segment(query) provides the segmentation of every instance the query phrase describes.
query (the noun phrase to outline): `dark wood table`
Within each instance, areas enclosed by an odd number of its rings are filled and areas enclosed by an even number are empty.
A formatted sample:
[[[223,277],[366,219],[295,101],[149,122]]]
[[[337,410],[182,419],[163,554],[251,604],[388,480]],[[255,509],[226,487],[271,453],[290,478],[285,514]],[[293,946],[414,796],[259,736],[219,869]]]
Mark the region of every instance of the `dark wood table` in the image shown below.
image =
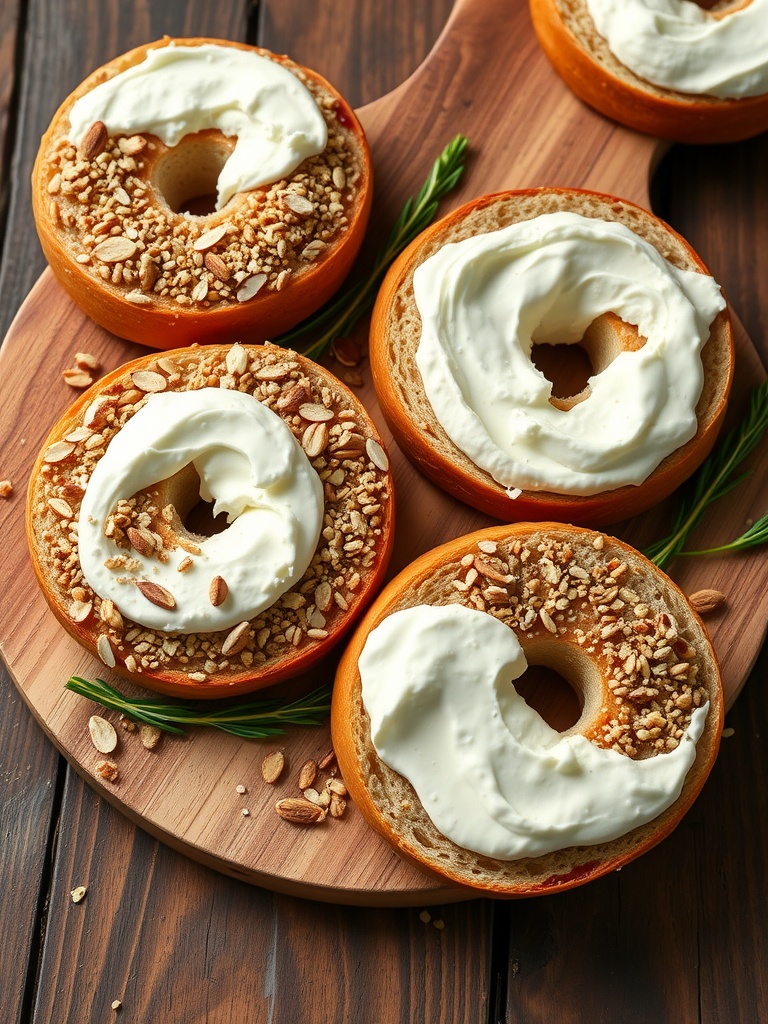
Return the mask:
[[[254,888],[203,868],[152,839],[96,796],[66,764],[36,725],[6,673],[0,682],[0,935],[0,1022],[209,1022],[486,1022],[755,1022],[768,1019],[768,870],[768,775],[765,649],[730,715],[720,758],[700,799],[671,839],[620,873],[564,895],[514,903],[466,902],[429,909],[362,909],[316,904]],[[2,0],[0,7],[0,233],[0,338],[44,266],[30,212],[29,176],[38,140],[59,101],[94,67],[126,49],[160,35],[206,35],[250,41],[290,55],[324,73],[356,106],[385,93],[415,68],[439,33],[452,0],[345,0],[189,0],[90,3],[72,0]],[[661,166],[654,186],[656,210],[691,240],[724,286],[764,360],[768,357],[768,286],[768,137],[723,148],[674,148]],[[74,905],[69,891],[81,883],[89,888],[86,900]]]

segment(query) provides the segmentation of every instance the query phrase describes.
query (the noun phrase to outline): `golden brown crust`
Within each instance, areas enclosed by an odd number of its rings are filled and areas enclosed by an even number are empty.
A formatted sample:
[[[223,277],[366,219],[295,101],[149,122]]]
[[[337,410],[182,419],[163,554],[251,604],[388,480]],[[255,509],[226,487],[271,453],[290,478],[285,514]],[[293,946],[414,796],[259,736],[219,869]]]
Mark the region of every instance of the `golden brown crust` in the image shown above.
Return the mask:
[[[371,161],[363,130],[349,105],[321,76],[281,56],[241,44],[204,38],[172,40],[179,47],[211,43],[255,51],[293,71],[313,93],[329,128],[329,142],[323,154],[305,161],[285,180],[234,197],[222,211],[188,218],[173,212],[163,194],[173,192],[173,183],[207,160],[215,164],[233,144],[216,131],[187,136],[172,151],[152,135],[106,139],[91,160],[66,141],[72,103],[101,82],[141,61],[148,50],[172,42],[167,38],[131,51],[92,73],[60,106],[42,140],[32,178],[33,210],[43,250],[58,280],[87,314],[112,333],[155,348],[172,348],[197,342],[262,341],[286,331],[313,312],[336,291],[350,269],[362,241],[371,205]],[[223,226],[227,229],[214,244],[195,249],[202,235]],[[104,242],[116,238],[124,245],[124,258],[120,250],[104,251]],[[251,298],[244,298],[263,280]]]
[[[384,280],[373,312],[370,336],[370,355],[373,380],[382,409],[395,437],[407,455],[430,479],[466,503],[503,521],[552,519],[577,524],[602,525],[614,523],[648,509],[668,495],[697,468],[712,448],[724,418],[733,372],[734,349],[728,310],[717,315],[702,354],[705,384],[696,409],[699,425],[695,437],[667,457],[641,486],[628,486],[590,496],[573,496],[544,491],[525,491],[513,501],[488,473],[478,468],[448,437],[429,404],[414,360],[422,327],[413,294],[413,272],[443,244],[561,209],[622,223],[651,243],[665,258],[678,267],[707,273],[706,267],[687,243],[665,223],[636,205],[614,197],[581,190],[542,188],[484,196],[465,205],[426,230],[395,262]]]
[[[561,891],[615,870],[655,845],[673,829],[698,794],[716,757],[722,728],[723,700],[719,669],[704,626],[677,587],[661,571],[623,542],[594,532],[553,523],[495,527],[453,541],[417,559],[383,590],[357,629],[341,660],[334,688],[332,727],[334,748],[348,790],[368,822],[404,857],[453,884],[470,887],[483,895],[514,897]],[[362,701],[358,659],[369,632],[389,614],[422,603],[437,605],[459,603],[488,612],[513,628],[531,662],[557,668],[579,690],[584,711],[574,730],[634,758],[659,755],[677,744],[695,706],[710,702],[705,729],[679,799],[656,819],[611,842],[567,849],[542,857],[503,861],[474,854],[445,839],[430,821],[412,787],[377,757]],[[585,658],[598,672],[585,671]]]
[[[565,82],[579,98],[605,115],[634,129],[672,141],[695,143],[735,142],[759,134],[768,128],[768,94],[740,99],[694,96],[664,89],[643,80],[619,62],[595,30],[584,0],[529,0],[535,30],[543,50]]]
[[[377,433],[359,400],[326,370],[302,356],[276,346],[209,346],[144,357],[113,371],[84,393],[57,422],[42,448],[31,474],[27,512],[27,529],[33,565],[44,594],[57,618],[72,636],[115,671],[141,685],[180,697],[213,698],[253,691],[298,674],[317,662],[344,634],[374,594],[388,564],[394,533],[392,483],[387,459]],[[91,472],[110,440],[155,390],[189,390],[207,386],[230,388],[250,393],[280,415],[297,438],[323,482],[325,502],[323,532],[312,562],[301,580],[268,609],[244,626],[209,634],[160,634],[122,618],[120,610],[94,593],[83,578],[78,559],[76,525],[82,496]],[[131,550],[147,543],[162,554],[173,547],[194,554],[195,536],[181,526],[187,510],[168,507],[185,498],[183,482],[175,491],[164,484],[118,503],[108,525],[121,551],[114,571],[131,577]]]

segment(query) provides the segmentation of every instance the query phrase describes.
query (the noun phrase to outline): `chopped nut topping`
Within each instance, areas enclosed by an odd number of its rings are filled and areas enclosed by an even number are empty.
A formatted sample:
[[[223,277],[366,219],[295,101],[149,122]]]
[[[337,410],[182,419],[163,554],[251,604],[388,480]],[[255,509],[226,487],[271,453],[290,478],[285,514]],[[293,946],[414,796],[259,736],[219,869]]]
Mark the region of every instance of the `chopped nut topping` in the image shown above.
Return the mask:
[[[229,590],[226,581],[220,576],[216,576],[211,581],[209,587],[209,598],[212,605],[217,607],[224,603],[228,595]]]
[[[298,648],[323,643],[335,628],[340,617],[364,595],[366,572],[378,559],[389,513],[389,480],[365,451],[370,429],[350,405],[350,396],[284,348],[236,345],[180,359],[161,355],[147,360],[142,370],[127,371],[84,408],[80,422],[69,425],[66,438],[51,444],[43,455],[50,468],[38,479],[39,506],[49,510],[39,528],[38,548],[50,557],[62,607],[84,613],[105,631],[96,640],[99,657],[111,669],[118,662],[135,677],[157,669],[182,671],[191,682],[204,683],[221,671],[253,672],[285,655],[287,643]],[[251,621],[220,632],[195,634],[164,633],[124,620],[114,602],[102,601],[84,581],[79,565],[76,526],[85,486],[107,445],[161,383],[164,388],[225,387],[251,394],[280,415],[299,442],[305,439],[326,494],[321,540],[306,574],[282,598]],[[137,555],[169,562],[181,572],[195,571],[202,549],[189,538],[182,548],[166,549],[163,537],[176,512],[172,507],[163,507],[154,488],[118,502],[105,524],[105,533],[118,547],[105,563],[118,577],[170,609],[176,599],[144,575]],[[330,416],[318,422],[306,420],[299,409],[330,410]]]

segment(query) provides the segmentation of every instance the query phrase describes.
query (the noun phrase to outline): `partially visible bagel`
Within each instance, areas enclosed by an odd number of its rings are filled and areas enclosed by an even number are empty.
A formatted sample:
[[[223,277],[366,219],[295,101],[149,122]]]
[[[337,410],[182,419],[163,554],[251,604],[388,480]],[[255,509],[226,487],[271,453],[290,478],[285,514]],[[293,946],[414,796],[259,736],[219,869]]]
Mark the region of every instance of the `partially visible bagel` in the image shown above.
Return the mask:
[[[41,142],[32,177],[33,213],[44,254],[60,283],[89,316],[112,333],[150,347],[168,349],[194,343],[268,340],[282,333],[312,313],[335,292],[350,269],[362,241],[371,204],[371,163],[364,131],[349,105],[319,74],[265,50],[215,39],[163,39],[126,53],[93,72],[60,106]],[[305,160],[285,179],[234,196],[222,209],[197,215],[178,212],[183,204],[215,189],[216,176],[235,143],[216,129],[188,135],[171,149],[154,135],[109,136],[107,125],[93,151],[83,152],[68,141],[69,115],[76,100],[106,80],[140,63],[149,51],[171,44],[179,48],[210,44],[256,53],[292,72],[311,92],[328,127],[326,150]]]
[[[530,0],[530,9],[536,34],[545,53],[565,82],[580,99],[607,116],[634,129],[672,141],[703,144],[740,141],[759,134],[768,128],[768,94],[731,99],[705,95],[692,95],[661,87],[641,78],[619,61],[596,30],[585,0]],[[726,4],[725,16],[735,7],[745,4]]]
[[[31,474],[27,510],[27,531],[33,566],[44,595],[59,622],[82,645],[116,673],[152,690],[193,699],[211,699],[251,692],[292,677],[314,666],[344,635],[379,587],[391,554],[394,532],[392,480],[378,435],[360,401],[328,371],[303,356],[276,346],[197,346],[135,360],[106,375],[79,398],[54,425],[39,454]],[[250,619],[208,632],[152,628],[132,622],[117,600],[95,593],[83,574],[77,529],[84,493],[108,445],[156,395],[203,390],[240,392],[252,396],[281,418],[303,450],[323,498],[319,541],[307,569],[267,607]],[[227,579],[200,547],[206,537],[221,531],[222,523],[199,519],[200,479],[190,464],[172,476],[135,493],[122,494],[102,527],[111,555],[104,563],[122,589],[140,590],[151,604],[165,607],[152,575],[167,565],[174,579],[191,579],[202,600],[226,613]],[[237,574],[259,571],[242,559],[236,563]],[[228,447],[217,440],[213,456],[227,457]],[[137,564],[136,552],[147,557],[145,570]],[[143,451],[145,465],[157,453]],[[183,436],[183,424],[174,424],[179,439]]]
[[[693,438],[665,458],[643,483],[585,495],[526,489],[513,500],[486,470],[480,468],[447,436],[426,395],[416,359],[421,333],[421,318],[414,298],[413,278],[416,268],[445,245],[557,211],[568,211],[592,218],[619,222],[648,242],[675,267],[705,274],[709,272],[694,251],[676,232],[658,218],[628,201],[588,191],[554,188],[542,188],[483,196],[452,212],[421,234],[393,264],[381,287],[372,316],[370,336],[370,356],[373,379],[382,410],[399,445],[420,470],[455,497],[488,514],[505,521],[552,519],[577,524],[602,525],[617,522],[647,509],[666,497],[698,467],[711,449],[722,424],[733,373],[733,337],[727,308],[717,315],[701,354],[704,376],[703,389],[695,410],[699,428]],[[637,331],[609,314],[596,320],[585,336],[584,347],[590,349],[597,372],[621,349],[636,346]]]
[[[563,891],[617,869],[649,849],[672,831],[698,794],[716,758],[722,726],[723,700],[719,668],[704,626],[676,585],[629,545],[600,533],[553,523],[498,526],[450,542],[418,558],[384,589],[362,620],[344,654],[336,676],[332,710],[333,743],[346,786],[365,818],[400,855],[442,880],[486,896],[519,897]],[[664,751],[677,745],[695,707],[710,702],[705,725],[679,798],[655,819],[609,842],[567,848],[544,855],[505,860],[477,854],[450,841],[434,825],[411,784],[381,760],[371,740],[370,720],[363,702],[359,658],[369,636],[390,615],[420,605],[456,605],[485,612],[512,628],[531,664],[548,666],[563,675],[576,691],[582,706],[581,718],[568,732],[582,734],[598,746],[612,747],[634,759],[665,756]],[[473,733],[472,742],[483,745],[485,737]]]

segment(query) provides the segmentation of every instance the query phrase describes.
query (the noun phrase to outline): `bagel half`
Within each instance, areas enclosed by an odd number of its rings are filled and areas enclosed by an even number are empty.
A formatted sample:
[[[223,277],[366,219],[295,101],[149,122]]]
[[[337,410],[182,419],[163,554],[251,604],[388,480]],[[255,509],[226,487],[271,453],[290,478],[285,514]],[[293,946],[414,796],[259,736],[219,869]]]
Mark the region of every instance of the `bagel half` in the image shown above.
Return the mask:
[[[283,333],[311,314],[335,292],[351,268],[362,241],[371,205],[371,166],[367,143],[361,126],[350,106],[320,75],[281,56],[238,43],[204,39],[165,39],[130,51],[93,72],[60,106],[41,142],[32,177],[33,212],[43,251],[56,277],[75,302],[100,325],[118,336],[155,348],[169,349],[200,342],[263,341]],[[235,144],[216,129],[185,136],[178,145],[170,149],[155,136],[103,137],[103,147],[90,158],[68,142],[69,112],[77,99],[104,81],[141,62],[149,50],[169,45],[192,47],[208,43],[256,53],[286,68],[310,89],[328,126],[328,143],[324,152],[303,162],[286,179],[235,196],[220,210],[192,216],[178,212],[180,204],[214,190],[215,175]]]
[[[391,553],[394,531],[392,482],[385,453],[369,417],[357,398],[326,370],[306,358],[276,346],[235,346],[196,347],[138,359],[108,374],[76,400],[54,426],[40,452],[31,474],[27,510],[27,531],[33,566],[46,600],[62,625],[78,642],[118,674],[148,688],[180,697],[214,698],[252,692],[303,672],[320,660],[341,639],[380,585]],[[118,603],[100,598],[84,579],[79,560],[77,522],[86,485],[108,444],[156,391],[193,391],[201,388],[229,388],[251,394],[281,417],[302,447],[323,487],[324,509],[321,537],[305,574],[270,606],[249,621],[213,633],[163,632],[138,625],[122,615]],[[120,565],[108,566],[130,586],[137,571],[131,564],[132,551],[147,543],[152,557],[192,560],[201,553],[196,545],[208,533],[186,517],[199,500],[199,478],[184,470],[136,495],[124,494],[110,518],[110,533],[119,548]],[[206,591],[214,569],[202,580]]]
[[[723,700],[719,668],[705,628],[679,589],[663,573],[625,543],[595,532],[552,523],[497,526],[450,542],[418,558],[384,589],[362,620],[342,658],[335,682],[331,720],[334,748],[348,790],[369,824],[403,857],[440,879],[484,896],[521,897],[563,891],[617,869],[652,847],[672,831],[698,794],[716,758],[722,728]],[[372,743],[369,720],[363,702],[358,660],[370,632],[390,614],[419,605],[446,605],[456,603],[487,612],[513,629],[531,664],[545,665],[563,674],[581,697],[582,716],[572,728],[600,746],[612,746],[631,757],[665,756],[657,751],[687,722],[692,708],[710,701],[704,728],[696,746],[696,755],[677,800],[655,819],[610,842],[567,848],[542,856],[503,860],[480,855],[456,845],[435,828],[411,784],[382,761]],[[597,670],[601,682],[583,668],[585,657]],[[607,608],[607,590],[616,590]],[[563,589],[554,580],[568,581]]]
[[[719,143],[740,141],[759,134],[768,128],[768,94],[733,99],[692,95],[663,88],[642,79],[619,61],[596,30],[585,0],[529,0],[532,20],[540,45],[560,76],[579,98],[603,114],[631,128],[672,141],[691,143]]]
[[[706,274],[706,267],[688,244],[665,223],[631,202],[583,190],[542,188],[484,196],[461,207],[424,231],[395,261],[382,285],[373,311],[370,334],[370,359],[374,385],[385,416],[398,444],[423,473],[444,489],[472,507],[504,521],[555,520],[578,524],[601,525],[615,523],[648,509],[675,490],[699,466],[713,446],[723,420],[732,379],[734,354],[732,332],[727,309],[717,315],[701,355],[705,381],[696,409],[698,426],[695,436],[663,460],[644,482],[586,496],[524,489],[513,501],[502,486],[455,445],[439,422],[427,398],[415,359],[420,339],[421,321],[414,297],[413,276],[415,269],[444,245],[546,214],[563,210],[609,221],[619,221],[651,244],[674,266]],[[626,326],[616,318],[601,317],[594,323],[592,345],[611,358],[610,353],[625,344]]]

